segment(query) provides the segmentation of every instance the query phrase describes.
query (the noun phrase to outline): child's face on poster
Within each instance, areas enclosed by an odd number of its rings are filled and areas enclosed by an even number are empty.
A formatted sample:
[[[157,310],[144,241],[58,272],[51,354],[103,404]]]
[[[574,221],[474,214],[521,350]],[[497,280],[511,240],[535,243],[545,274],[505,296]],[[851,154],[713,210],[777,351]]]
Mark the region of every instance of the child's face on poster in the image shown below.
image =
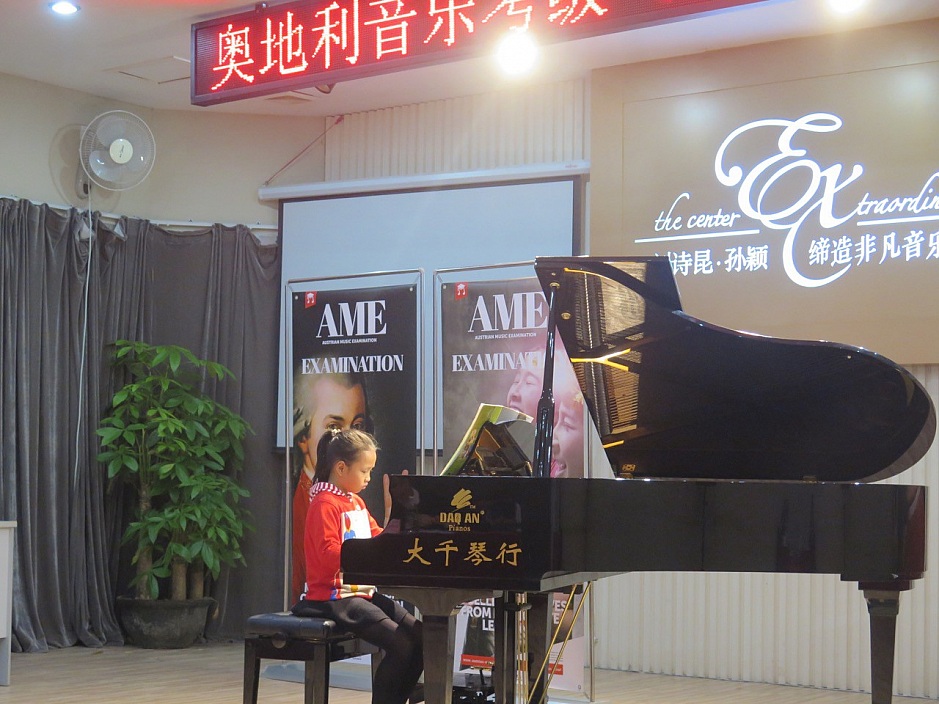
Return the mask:
[[[569,396],[560,401],[557,407],[553,436],[552,459],[550,473],[552,477],[577,476],[583,476],[583,454],[584,432],[582,402],[578,403],[575,397]]]
[[[542,391],[542,380],[541,369],[520,368],[516,374],[507,394],[506,403],[508,407],[534,417],[536,416],[538,404]]]

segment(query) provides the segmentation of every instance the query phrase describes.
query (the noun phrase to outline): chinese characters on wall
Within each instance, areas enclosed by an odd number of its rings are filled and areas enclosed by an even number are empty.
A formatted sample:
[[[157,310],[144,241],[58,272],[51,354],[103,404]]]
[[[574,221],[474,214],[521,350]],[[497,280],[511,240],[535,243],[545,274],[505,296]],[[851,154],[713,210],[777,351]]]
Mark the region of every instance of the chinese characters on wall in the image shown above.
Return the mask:
[[[792,283],[808,288],[824,287],[850,271],[874,266],[898,266],[913,262],[939,262],[939,171],[928,176],[917,192],[906,194],[878,194],[867,192],[858,199],[847,195],[846,186],[862,184],[865,170],[862,164],[823,163],[815,160],[801,138],[807,133],[824,135],[841,129],[843,121],[831,113],[812,113],[795,120],[768,119],[751,122],[732,130],[718,149],[714,163],[715,175],[721,184],[733,190],[738,210],[697,213],[690,192],[683,192],[653,220],[654,236],[634,240],[638,243],[668,243],[667,255],[677,276],[748,275],[781,266]],[[736,140],[752,132],[768,132],[772,135],[774,148],[752,164],[742,165],[727,157]],[[719,240],[747,239],[749,243],[720,246]]]

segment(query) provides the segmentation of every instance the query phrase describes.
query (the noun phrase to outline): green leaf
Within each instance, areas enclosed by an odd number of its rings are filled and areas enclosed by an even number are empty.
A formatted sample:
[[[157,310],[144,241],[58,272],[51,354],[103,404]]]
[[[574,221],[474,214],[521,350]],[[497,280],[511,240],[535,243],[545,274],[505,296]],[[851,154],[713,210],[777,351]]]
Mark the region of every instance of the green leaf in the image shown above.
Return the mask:
[[[98,429],[96,432],[101,438],[102,444],[107,445],[113,442],[114,440],[122,435],[122,428],[103,427]]]

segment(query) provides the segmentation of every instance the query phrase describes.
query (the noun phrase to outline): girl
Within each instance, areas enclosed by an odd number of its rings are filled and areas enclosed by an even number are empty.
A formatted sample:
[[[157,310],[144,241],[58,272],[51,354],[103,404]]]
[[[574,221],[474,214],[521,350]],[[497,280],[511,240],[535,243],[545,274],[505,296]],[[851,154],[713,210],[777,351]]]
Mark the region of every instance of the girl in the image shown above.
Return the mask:
[[[369,430],[367,397],[364,379],[360,373],[301,374],[299,368],[294,374],[295,444],[301,464],[292,504],[292,532],[291,599],[297,600],[303,592],[306,580],[304,540],[306,520],[310,499],[310,491],[315,480],[316,444],[324,431],[331,428],[355,428]]]
[[[394,601],[379,593],[374,585],[345,585],[340,567],[340,549],[344,540],[352,538],[371,538],[382,531],[358,495],[367,485],[376,461],[377,445],[372,435],[357,429],[329,429],[320,439],[317,445],[315,478],[305,526],[304,543],[306,566],[306,581],[304,592],[292,612],[297,615],[332,619],[342,628],[381,648],[385,653],[373,677],[372,704],[405,704],[423,670],[423,648],[420,622]]]

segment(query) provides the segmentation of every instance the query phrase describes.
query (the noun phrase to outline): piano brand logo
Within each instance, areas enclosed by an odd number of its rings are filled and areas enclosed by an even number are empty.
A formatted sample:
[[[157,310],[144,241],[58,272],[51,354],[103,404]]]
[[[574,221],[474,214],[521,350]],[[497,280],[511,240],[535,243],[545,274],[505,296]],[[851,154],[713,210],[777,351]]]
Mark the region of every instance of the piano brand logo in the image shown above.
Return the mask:
[[[532,330],[547,327],[547,307],[544,293],[540,292],[518,292],[508,296],[502,293],[492,295],[491,305],[487,305],[486,296],[478,296],[473,311],[473,315],[468,328],[469,333],[483,332],[485,333],[509,330]]]
[[[344,338],[367,337],[387,334],[387,325],[384,318],[386,309],[385,300],[372,300],[374,301],[342,302],[335,304],[326,303],[316,334],[316,338]]]
[[[472,493],[467,489],[462,489],[456,492],[451,501],[451,506],[458,510],[465,508],[471,504],[472,500]]]
[[[448,532],[467,532],[471,531],[470,525],[480,525],[483,512],[474,510],[472,503],[473,499],[471,491],[467,489],[461,489],[453,495],[450,504],[456,510],[440,512],[439,517],[440,524],[446,525]]]

